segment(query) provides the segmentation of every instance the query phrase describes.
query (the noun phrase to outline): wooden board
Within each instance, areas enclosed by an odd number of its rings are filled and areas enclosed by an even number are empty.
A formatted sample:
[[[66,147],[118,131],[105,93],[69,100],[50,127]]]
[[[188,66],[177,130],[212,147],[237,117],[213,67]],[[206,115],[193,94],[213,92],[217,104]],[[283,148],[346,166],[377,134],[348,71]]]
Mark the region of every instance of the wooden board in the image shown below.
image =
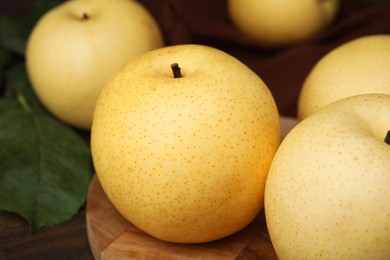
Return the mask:
[[[264,259],[271,260],[277,258],[268,234],[263,211],[257,216],[255,220],[244,229],[228,237],[212,242],[197,244],[180,244],[165,242],[154,238],[145,233],[123,218],[116,210],[106,196],[99,182],[98,178],[95,175],[90,186],[87,201],[87,233],[91,249],[95,259],[164,259],[211,259],[215,260],[222,259]],[[287,118],[282,118],[282,133],[283,137],[287,134],[292,127],[296,124],[296,120]]]
[[[96,176],[95,175],[90,187],[87,206],[87,225],[88,239],[95,259],[127,259],[131,258],[154,259],[241,259],[270,259],[277,259],[268,235],[263,212],[248,226],[243,230],[229,237],[212,242],[197,244],[180,244],[164,242],[154,238],[143,232],[127,221],[117,212],[106,196]]]

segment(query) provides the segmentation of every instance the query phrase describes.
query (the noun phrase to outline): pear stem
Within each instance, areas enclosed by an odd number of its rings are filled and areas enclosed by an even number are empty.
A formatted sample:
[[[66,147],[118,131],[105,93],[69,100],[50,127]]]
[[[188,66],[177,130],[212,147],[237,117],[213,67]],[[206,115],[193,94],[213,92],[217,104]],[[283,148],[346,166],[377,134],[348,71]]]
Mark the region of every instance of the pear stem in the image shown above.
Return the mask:
[[[82,17],[83,20],[88,20],[89,19],[89,15],[85,12],[83,12]]]
[[[385,137],[384,142],[390,145],[390,131],[389,129]]]
[[[171,63],[171,67],[173,74],[174,78],[179,78],[183,77],[181,73],[181,69],[178,64],[179,63],[173,63],[172,65]]]

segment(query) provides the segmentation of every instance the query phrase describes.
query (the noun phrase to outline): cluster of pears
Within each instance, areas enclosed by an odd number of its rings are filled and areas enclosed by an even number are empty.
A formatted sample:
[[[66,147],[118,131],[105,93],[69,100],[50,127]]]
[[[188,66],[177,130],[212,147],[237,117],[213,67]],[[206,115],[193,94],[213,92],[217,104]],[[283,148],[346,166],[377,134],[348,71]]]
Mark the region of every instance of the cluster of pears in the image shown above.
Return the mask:
[[[33,30],[27,48],[27,68],[32,85],[38,96],[51,112],[65,122],[82,129],[91,130],[91,150],[96,173],[108,198],[125,218],[144,231],[161,240],[182,243],[200,243],[225,237],[246,227],[264,207],[268,229],[277,255],[282,259],[327,257],[332,258],[361,256],[368,258],[390,257],[390,212],[388,188],[390,184],[390,147],[387,135],[390,128],[390,35],[363,37],[340,46],[320,60],[309,74],[302,88],[298,110],[299,124],[281,141],[281,118],[271,92],[259,76],[236,58],[218,49],[202,45],[188,44],[164,47],[163,37],[157,23],[144,7],[135,1],[121,0],[75,0],[66,2],[44,15]],[[276,8],[283,14],[273,14],[278,1],[263,1],[258,4],[252,0],[230,0],[228,6],[232,21],[248,35],[264,46],[283,46],[308,39],[331,22],[338,10],[338,1],[301,1]],[[293,24],[278,24],[272,32],[268,27],[272,17],[287,16],[287,10],[295,10],[296,22],[311,26],[294,25],[301,30],[295,33]],[[264,17],[260,26],[253,17]],[[255,31],[262,35],[250,34]]]

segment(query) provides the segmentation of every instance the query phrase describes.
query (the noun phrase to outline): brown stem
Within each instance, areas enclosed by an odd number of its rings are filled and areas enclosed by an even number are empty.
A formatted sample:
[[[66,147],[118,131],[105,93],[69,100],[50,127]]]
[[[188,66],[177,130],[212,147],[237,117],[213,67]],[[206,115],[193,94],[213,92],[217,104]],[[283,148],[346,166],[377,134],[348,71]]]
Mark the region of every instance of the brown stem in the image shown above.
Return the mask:
[[[389,129],[385,137],[384,142],[390,145],[390,131]]]
[[[89,18],[89,16],[85,11],[82,15],[82,19],[84,20],[88,20]]]
[[[174,78],[179,78],[183,77],[181,73],[181,69],[178,64],[179,63],[173,63],[172,65],[171,63],[171,67],[173,74]]]

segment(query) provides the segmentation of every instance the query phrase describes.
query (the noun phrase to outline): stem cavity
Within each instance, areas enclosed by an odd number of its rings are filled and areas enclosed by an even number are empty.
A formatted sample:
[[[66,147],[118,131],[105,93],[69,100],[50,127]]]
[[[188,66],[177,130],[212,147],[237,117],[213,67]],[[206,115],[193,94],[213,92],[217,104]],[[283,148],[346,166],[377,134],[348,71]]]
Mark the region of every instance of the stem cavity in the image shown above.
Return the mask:
[[[174,78],[179,78],[183,77],[181,73],[181,69],[178,64],[179,63],[173,63],[172,65],[171,63],[171,67],[173,74]]]
[[[389,146],[390,144],[390,131],[389,129],[385,137],[384,142],[388,144]]]
[[[82,20],[88,20],[90,18],[88,14],[85,12],[83,12],[82,16]]]

